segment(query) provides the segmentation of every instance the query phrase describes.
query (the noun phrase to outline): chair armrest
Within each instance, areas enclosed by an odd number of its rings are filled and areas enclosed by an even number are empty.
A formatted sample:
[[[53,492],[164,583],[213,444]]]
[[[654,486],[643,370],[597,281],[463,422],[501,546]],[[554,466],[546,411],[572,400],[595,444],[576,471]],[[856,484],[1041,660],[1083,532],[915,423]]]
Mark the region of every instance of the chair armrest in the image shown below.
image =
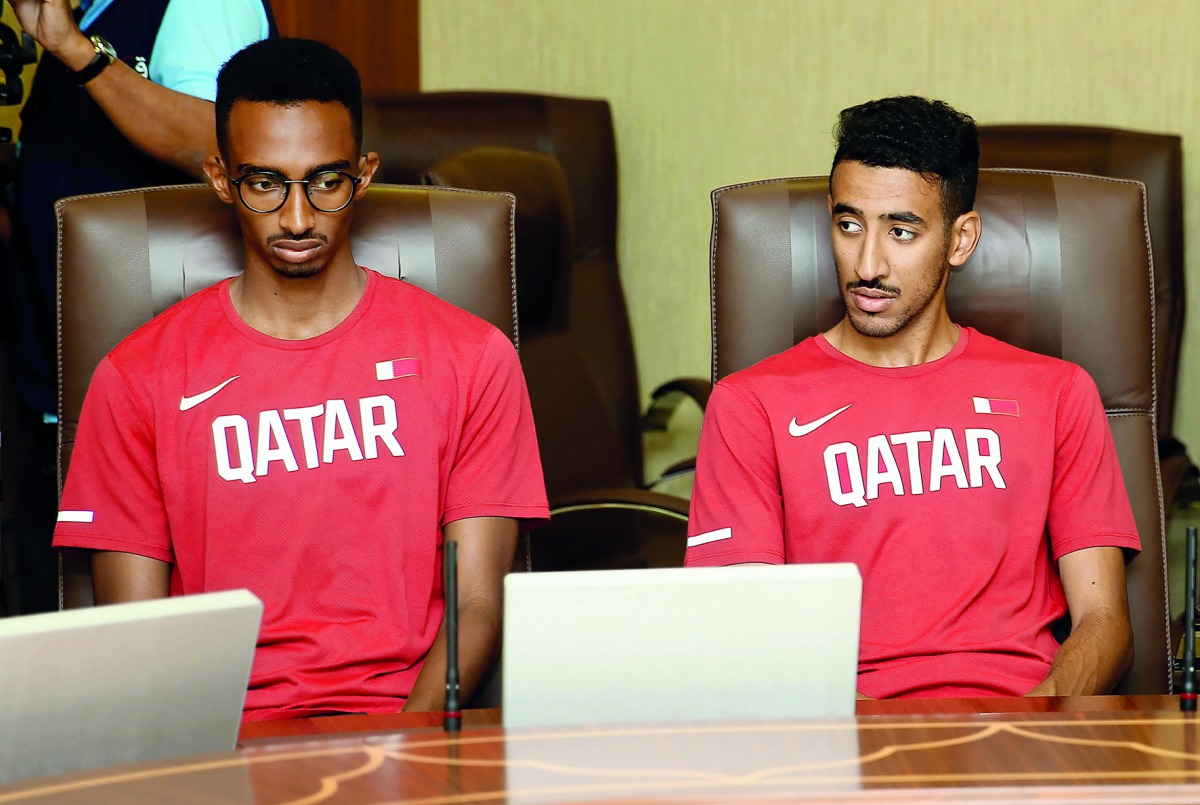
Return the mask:
[[[551,522],[529,533],[531,553],[531,570],[536,571],[593,570],[656,567],[675,567],[683,564],[686,549],[688,501],[675,496],[643,490],[621,489],[599,489],[554,499],[551,503]]]
[[[1163,500],[1168,519],[1171,515],[1171,511],[1182,486],[1189,477],[1195,478],[1197,470],[1187,453],[1186,447],[1174,437],[1161,437],[1158,443]]]
[[[550,509],[551,519],[557,515],[590,510],[613,509],[621,509],[651,513],[686,522],[689,511],[689,501],[675,496],[646,490],[622,488],[607,488],[575,493],[557,498],[551,502]]]
[[[696,457],[691,457],[679,461],[672,464],[663,470],[659,477],[649,484],[648,488],[652,489],[660,485],[674,480],[683,476],[695,473],[696,465]]]
[[[686,398],[694,400],[701,410],[704,410],[711,392],[711,384],[708,380],[699,378],[677,378],[661,385],[651,394],[651,402],[643,417],[643,430],[661,432],[666,430],[672,415],[680,403]]]

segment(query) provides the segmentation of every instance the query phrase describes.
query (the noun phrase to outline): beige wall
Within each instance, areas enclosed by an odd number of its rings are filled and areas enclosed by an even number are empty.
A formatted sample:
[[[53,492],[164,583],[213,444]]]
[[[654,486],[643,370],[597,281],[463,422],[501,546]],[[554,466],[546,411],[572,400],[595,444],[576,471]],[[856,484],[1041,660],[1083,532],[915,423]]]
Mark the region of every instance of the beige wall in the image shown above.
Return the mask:
[[[429,90],[464,88],[506,89],[605,97],[613,104],[621,169],[620,252],[644,390],[675,375],[707,375],[709,358],[707,274],[710,190],[722,184],[767,177],[825,172],[832,153],[830,130],[839,109],[870,98],[901,92],[941,97],[985,122],[1087,123],[1180,133],[1184,136],[1192,325],[1184,351],[1177,433],[1200,456],[1200,412],[1187,409],[1200,398],[1200,206],[1191,190],[1200,187],[1200,160],[1190,150],[1200,139],[1200,46],[1200,4],[1191,0],[920,0],[908,4],[875,0],[599,0],[428,0],[422,1],[422,88]]]

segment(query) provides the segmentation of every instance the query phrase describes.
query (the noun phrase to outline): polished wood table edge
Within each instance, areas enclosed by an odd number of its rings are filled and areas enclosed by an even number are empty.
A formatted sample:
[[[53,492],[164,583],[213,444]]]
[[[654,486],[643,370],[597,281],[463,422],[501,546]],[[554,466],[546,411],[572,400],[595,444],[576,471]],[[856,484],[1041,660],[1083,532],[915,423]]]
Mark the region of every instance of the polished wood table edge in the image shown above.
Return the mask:
[[[815,797],[811,794],[792,795],[764,792],[760,794],[740,794],[736,797],[664,795],[660,797],[585,799],[570,799],[570,805],[713,805],[726,805],[743,802],[806,805],[839,805],[843,803],[914,803],[944,805],[974,805],[980,803],[1027,803],[1049,802],[1058,805],[1172,805],[1176,803],[1190,805],[1200,804],[1200,792],[1190,787],[1173,785],[1141,785],[1124,789],[1120,786],[1072,785],[1065,797],[1062,786],[1003,786],[991,787],[874,789],[869,791],[820,791]]]
[[[373,803],[396,802],[447,805],[470,803],[570,803],[867,802],[1200,802],[1200,734],[1195,713],[1180,713],[1177,698],[1165,696],[1113,696],[1051,699],[973,699],[859,703],[856,717],[828,719],[596,725],[503,729],[498,710],[468,711],[462,732],[444,733],[437,713],[332,716],[244,727],[243,751],[95,770],[0,787],[0,804],[117,802],[145,805],[173,802]]]
[[[589,738],[661,737],[702,735],[771,734],[897,733],[914,732],[930,733],[988,729],[1034,730],[1084,726],[1118,727],[1134,725],[1192,727],[1200,726],[1200,714],[1168,711],[1094,710],[1074,713],[1021,711],[988,713],[892,714],[823,719],[715,720],[670,723],[590,723],[535,727],[508,728],[483,721],[453,733],[433,726],[352,730],[288,735],[249,739],[238,746],[242,751],[257,754],[274,751],[300,753],[327,748],[341,751],[351,744],[383,745],[402,740],[408,748],[418,749],[528,743]],[[1200,752],[1196,774],[1200,780]]]
[[[894,699],[888,700],[860,700],[856,702],[855,724],[876,717],[913,717],[925,719],[958,716],[995,716],[1003,714],[1061,714],[1107,712],[1144,714],[1179,712],[1179,697],[1166,695],[1105,695],[1101,696]],[[288,743],[319,738],[346,737],[424,729],[437,730],[441,728],[441,714],[435,712],[395,713],[328,716],[242,723],[238,738],[238,748],[258,747],[281,742]],[[502,726],[502,715],[499,709],[464,710],[463,729]],[[605,725],[585,725],[591,728],[603,729]]]
[[[290,744],[300,741],[426,730],[442,732],[442,714],[434,712],[422,712],[412,713],[396,712],[376,714],[357,714],[243,723],[239,731],[237,745],[239,749],[282,743]],[[466,729],[501,726],[501,711],[497,709],[463,710],[461,726]]]
[[[399,753],[411,762],[438,758],[485,747],[523,754],[517,747],[563,744],[582,739],[676,738],[743,734],[746,738],[807,733],[815,736],[830,733],[883,734],[887,743],[898,733],[950,732],[943,740],[920,734],[917,745],[890,744],[857,760],[867,762],[917,749],[925,752],[968,745],[991,734],[1010,733],[1035,742],[1046,740],[1098,749],[1119,747],[1154,754],[1152,747],[1124,740],[1056,739],[1052,735],[1060,729],[1137,726],[1191,728],[1198,722],[1197,713],[1180,711],[1177,696],[1107,696],[1020,700],[926,700],[922,703],[869,702],[852,718],[762,721],[715,721],[669,724],[601,724],[509,729],[490,723],[499,718],[499,710],[478,711],[478,723],[451,734],[429,724],[398,731],[297,735],[248,747],[248,759],[267,760],[274,752],[317,753],[352,750],[356,744],[368,752]],[[692,784],[729,791],[723,795],[699,788],[686,794],[687,782],[672,778],[654,783],[636,780],[571,788],[481,792],[411,800],[427,805],[517,801],[558,802],[554,795],[565,795],[571,805],[724,805],[733,802],[812,803],[912,802],[973,804],[1002,802],[1107,803],[1200,803],[1200,752],[1189,752],[1195,771],[1175,771],[1171,781],[1160,772],[1119,770],[1053,774],[993,769],[964,774],[950,771],[863,776],[863,789],[843,789],[846,780],[834,774],[811,790],[771,790],[772,776],[787,769],[759,770],[760,790],[746,780]],[[659,794],[646,794],[657,785],[668,789]],[[507,769],[511,757],[498,763]]]
[[[1180,712],[1180,700],[1178,696],[1162,694],[1075,696],[936,698],[921,698],[856,701],[856,716],[897,715],[988,715],[1004,713],[1072,713],[1111,711],[1142,712]]]

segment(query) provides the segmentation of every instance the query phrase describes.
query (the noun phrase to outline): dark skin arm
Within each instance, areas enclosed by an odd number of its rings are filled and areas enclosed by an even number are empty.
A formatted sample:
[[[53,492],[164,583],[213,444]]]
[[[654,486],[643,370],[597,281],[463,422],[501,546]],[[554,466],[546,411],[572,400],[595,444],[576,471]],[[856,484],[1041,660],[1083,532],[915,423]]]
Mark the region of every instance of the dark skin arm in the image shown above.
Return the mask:
[[[1072,552],[1059,559],[1059,571],[1072,620],[1072,632],[1055,654],[1048,676],[1027,695],[1034,696],[1091,695],[1108,693],[1118,683],[1130,666],[1133,655],[1133,638],[1128,611],[1123,552],[1116,547],[1097,547]]]
[[[507,518],[483,517],[454,521],[444,528],[444,538],[458,543],[457,558],[459,657],[462,702],[468,701],[482,681],[497,655],[501,634],[503,577],[511,569],[518,537],[517,521]],[[446,643],[443,623],[404,707],[403,711],[427,711],[442,709],[445,696]]]
[[[92,573],[96,605],[165,598],[169,596],[170,565],[158,560],[134,554],[111,551],[98,551],[92,557]]]
[[[1093,695],[1109,693],[1122,678],[1132,662],[1133,640],[1128,611],[1123,554],[1120,548],[1101,547],[1080,550],[1063,556],[1059,563],[1059,570],[1072,619],[1072,632],[1056,653],[1047,677],[1026,695],[1033,696]],[[859,693],[858,699],[871,698]]]
[[[1047,677],[1026,695],[1033,696],[1097,695],[1110,692],[1130,667],[1133,655],[1133,637],[1129,617],[1123,551],[1114,547],[1096,547],[1065,554],[1059,561],[1059,571],[1072,620],[1072,632],[1056,653]],[[870,698],[859,692],[858,699]]]
[[[478,687],[497,654],[501,630],[503,577],[511,568],[518,537],[517,521],[507,518],[470,518],[447,524],[444,538],[458,542],[459,659],[462,701],[466,701]],[[130,553],[99,551],[93,555],[92,570],[96,604],[108,604],[168,597],[169,592],[170,564]],[[405,706],[405,711],[424,711],[440,709],[444,703],[446,658],[444,628],[440,628],[438,634]]]
[[[213,103],[166,88],[144,78],[128,65],[118,59],[84,87],[125,138],[150,156],[182,170],[199,179],[204,179],[202,167],[205,157],[218,152],[215,134],[215,108]],[[82,69],[96,56],[92,44],[74,22],[69,0],[8,0],[22,28],[44,48],[72,70]]]

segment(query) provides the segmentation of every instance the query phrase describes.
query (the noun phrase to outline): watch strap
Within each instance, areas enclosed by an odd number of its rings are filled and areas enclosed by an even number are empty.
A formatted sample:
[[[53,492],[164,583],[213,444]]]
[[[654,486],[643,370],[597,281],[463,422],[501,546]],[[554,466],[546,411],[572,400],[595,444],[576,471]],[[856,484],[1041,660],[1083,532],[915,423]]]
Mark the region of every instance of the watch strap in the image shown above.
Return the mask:
[[[96,52],[92,60],[84,68],[72,72],[77,84],[81,86],[95,78],[115,60],[112,48],[106,41],[93,35],[90,39]]]

